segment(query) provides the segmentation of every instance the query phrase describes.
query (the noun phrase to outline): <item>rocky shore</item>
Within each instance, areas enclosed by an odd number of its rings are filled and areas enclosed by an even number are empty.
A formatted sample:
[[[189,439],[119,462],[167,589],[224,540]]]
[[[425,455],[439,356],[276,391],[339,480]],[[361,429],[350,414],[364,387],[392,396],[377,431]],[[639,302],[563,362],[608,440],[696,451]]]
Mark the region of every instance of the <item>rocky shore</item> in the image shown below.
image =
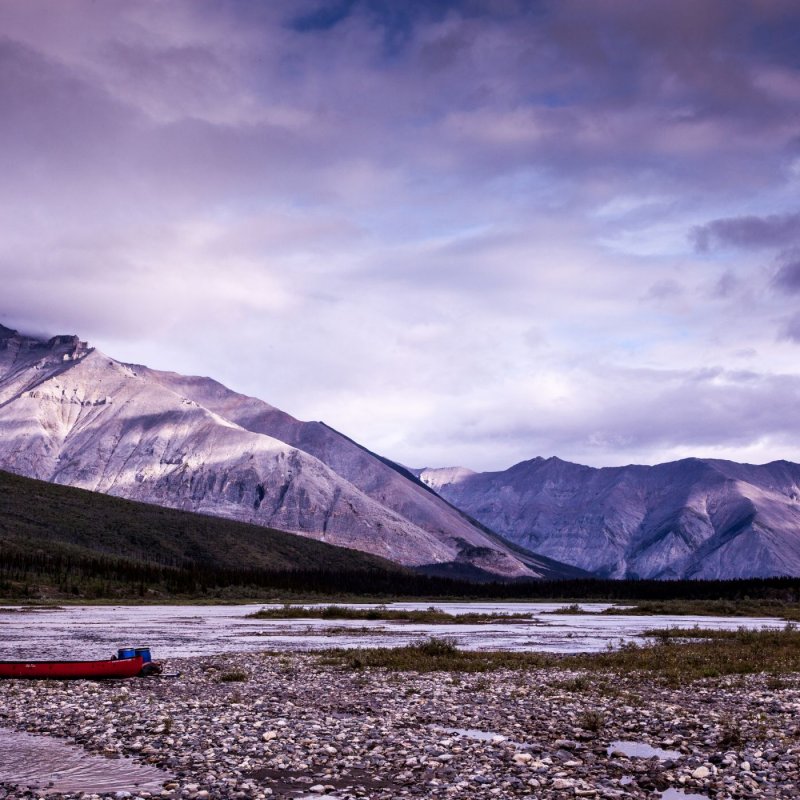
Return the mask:
[[[0,681],[0,727],[59,736],[112,759],[125,756],[160,767],[174,777],[160,791],[120,793],[116,797],[186,800],[312,797],[377,798],[634,798],[682,797],[743,798],[797,798],[800,794],[800,675],[737,677],[699,681],[687,687],[669,687],[645,677],[559,670],[503,671],[482,674],[398,673],[321,665],[317,656],[239,654],[169,662],[168,667],[182,675],[120,682]],[[40,797],[48,790],[5,784],[0,789],[0,799]],[[649,758],[630,756],[631,744],[646,744],[672,752]]]

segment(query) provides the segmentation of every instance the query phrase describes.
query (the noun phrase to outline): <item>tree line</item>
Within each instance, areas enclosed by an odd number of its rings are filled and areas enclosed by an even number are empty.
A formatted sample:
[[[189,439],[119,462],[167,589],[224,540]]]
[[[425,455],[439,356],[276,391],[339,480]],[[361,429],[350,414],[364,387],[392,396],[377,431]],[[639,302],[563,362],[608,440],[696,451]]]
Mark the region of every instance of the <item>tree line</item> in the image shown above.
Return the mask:
[[[150,593],[203,596],[222,590],[259,590],[293,593],[344,594],[393,597],[449,597],[535,600],[539,599],[604,600],[614,601],[691,599],[696,600],[770,599],[788,603],[800,602],[800,579],[787,577],[728,580],[607,580],[595,578],[474,582],[452,577],[431,576],[417,571],[368,569],[352,570],[223,568],[205,563],[176,565],[141,562],[117,557],[17,551],[0,547],[0,595],[7,597],[34,595],[40,586],[46,585],[79,597],[112,597],[144,595]]]

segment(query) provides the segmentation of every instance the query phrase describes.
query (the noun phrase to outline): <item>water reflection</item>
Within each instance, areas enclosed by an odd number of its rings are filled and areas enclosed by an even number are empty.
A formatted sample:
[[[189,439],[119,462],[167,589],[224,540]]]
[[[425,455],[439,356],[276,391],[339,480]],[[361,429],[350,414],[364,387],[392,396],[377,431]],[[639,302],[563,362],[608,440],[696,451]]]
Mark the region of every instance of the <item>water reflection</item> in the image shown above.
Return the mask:
[[[499,733],[468,728],[456,728],[433,726],[433,730],[440,731],[440,732],[460,736],[478,741],[484,741],[498,744],[507,742],[515,746],[522,746],[518,743],[509,741],[507,737]]]
[[[672,788],[667,788],[661,795],[661,800],[709,800],[708,796],[684,792],[683,790]]]
[[[77,746],[52,738],[0,728],[0,782],[40,788],[52,793],[79,792],[99,793],[104,792],[129,791],[135,788],[147,791],[160,791],[163,783],[171,779],[168,774],[156,768],[138,764],[127,758],[111,759],[89,753]]]
[[[609,755],[616,751],[623,753],[626,757],[635,757],[649,759],[655,757],[661,760],[674,760],[682,757],[681,752],[652,747],[651,745],[641,742],[619,740],[617,741],[612,741],[607,750]]]

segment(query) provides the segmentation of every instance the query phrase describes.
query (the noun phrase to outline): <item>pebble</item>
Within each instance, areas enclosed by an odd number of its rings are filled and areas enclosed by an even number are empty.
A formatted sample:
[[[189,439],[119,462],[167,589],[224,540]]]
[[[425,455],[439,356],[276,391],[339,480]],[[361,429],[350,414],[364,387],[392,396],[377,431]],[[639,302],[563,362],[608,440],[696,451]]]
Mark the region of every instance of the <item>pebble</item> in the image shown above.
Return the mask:
[[[181,677],[109,682],[67,681],[0,681],[0,726],[66,738],[90,751],[158,766],[174,777],[158,792],[122,791],[105,795],[48,793],[48,798],[76,800],[266,800],[315,796],[354,800],[418,798],[556,800],[579,798],[646,800],[670,788],[719,800],[793,800],[800,795],[800,675],[782,676],[780,689],[769,688],[768,675],[707,679],[678,689],[639,675],[631,677],[555,669],[452,675],[357,670],[329,665],[313,654],[236,654],[170,661],[167,668]],[[614,742],[639,742],[679,752],[669,760],[629,757],[621,750],[608,750]],[[0,783],[0,800],[34,800],[45,790]],[[236,671],[248,674],[246,682],[220,682],[218,675]]]

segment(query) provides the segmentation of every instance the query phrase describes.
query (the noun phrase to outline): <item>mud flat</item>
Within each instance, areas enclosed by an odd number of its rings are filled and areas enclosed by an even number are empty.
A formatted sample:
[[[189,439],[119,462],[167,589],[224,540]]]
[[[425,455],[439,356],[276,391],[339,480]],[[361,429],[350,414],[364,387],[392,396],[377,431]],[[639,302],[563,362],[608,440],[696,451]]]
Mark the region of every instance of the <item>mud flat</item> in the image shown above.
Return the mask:
[[[198,799],[302,798],[326,795],[339,798],[581,798],[696,798],[797,798],[800,791],[800,674],[737,676],[702,680],[677,688],[653,678],[551,668],[471,674],[393,672],[323,664],[315,654],[237,654],[169,661],[168,669],[181,671],[181,676],[109,683],[0,681],[0,727],[55,736],[109,758],[129,757],[175,776],[160,788],[118,790],[103,797]],[[0,789],[0,798],[71,798],[91,795],[28,788],[7,782]]]

